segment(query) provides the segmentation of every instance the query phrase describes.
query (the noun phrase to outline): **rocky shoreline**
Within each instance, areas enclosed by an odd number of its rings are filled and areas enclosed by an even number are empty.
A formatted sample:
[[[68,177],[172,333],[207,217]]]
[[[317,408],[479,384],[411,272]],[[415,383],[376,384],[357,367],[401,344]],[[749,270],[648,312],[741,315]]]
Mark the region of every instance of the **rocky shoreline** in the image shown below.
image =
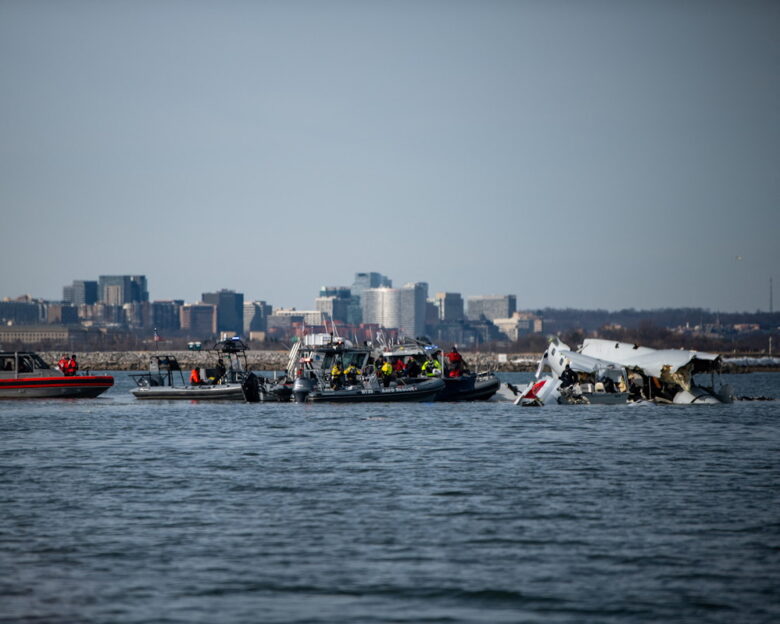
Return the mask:
[[[114,351],[112,352],[76,352],[78,362],[81,370],[101,371],[105,370],[124,371],[146,370],[153,351]],[[499,362],[496,353],[478,353],[476,354],[464,354],[469,367],[474,370],[494,370],[507,372],[534,371],[541,354],[508,354],[505,362]],[[258,371],[279,371],[287,369],[288,351],[248,351],[246,355],[250,369]],[[208,351],[193,351],[165,351],[176,358],[184,370],[197,366],[212,366],[216,360],[214,352]],[[55,364],[62,357],[62,352],[39,352],[40,356],[50,364]]]
[[[76,353],[81,370],[102,371],[126,371],[147,370],[150,356],[155,351],[113,351],[111,352],[90,352]],[[465,358],[471,370],[489,370],[503,372],[535,372],[541,354],[527,353],[499,355],[495,353],[466,353]],[[250,369],[258,371],[279,371],[287,369],[288,351],[247,351],[247,358]],[[165,352],[175,356],[184,370],[197,366],[212,366],[215,362],[215,354],[210,351],[193,351],[184,350]],[[724,368],[725,373],[776,372],[780,371],[780,367],[775,364],[763,365],[726,362]],[[40,352],[41,357],[51,364],[56,364],[63,352]]]

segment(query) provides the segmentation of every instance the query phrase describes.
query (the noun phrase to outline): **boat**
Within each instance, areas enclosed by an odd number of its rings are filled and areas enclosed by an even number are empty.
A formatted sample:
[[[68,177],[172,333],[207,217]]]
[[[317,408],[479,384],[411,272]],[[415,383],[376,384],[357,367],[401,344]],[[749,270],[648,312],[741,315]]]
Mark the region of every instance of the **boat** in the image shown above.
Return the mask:
[[[204,382],[200,384],[191,384],[186,381],[180,365],[174,355],[155,352],[150,356],[148,373],[130,375],[138,386],[131,393],[138,399],[173,400],[197,400],[244,401],[255,402],[259,400],[261,381],[247,369],[246,346],[239,338],[217,342],[212,349],[217,355],[217,365],[213,368],[200,368],[199,373]]]
[[[393,380],[386,387],[377,377],[373,364],[373,348],[368,345],[356,346],[351,341],[328,334],[304,335],[302,341],[296,342],[291,349],[288,366],[288,377],[294,378],[292,392],[295,402],[322,402],[344,403],[365,402],[413,402],[432,401],[446,387],[440,378],[428,378],[408,380],[400,379]],[[346,380],[342,383],[332,378],[330,370],[337,362],[343,371],[352,365],[361,372],[351,382]]]
[[[49,398],[95,398],[113,386],[114,380],[113,376],[103,375],[79,374],[66,376],[59,368],[50,367],[37,353],[29,351],[0,352],[0,398],[6,399]]]
[[[489,400],[499,390],[501,383],[497,376],[493,373],[488,371],[480,372],[464,371],[457,375],[449,371],[441,349],[427,341],[420,339],[414,340],[408,339],[400,344],[385,346],[381,351],[382,356],[391,363],[399,359],[407,362],[411,359],[416,359],[421,366],[426,360],[437,359],[443,372],[442,379],[445,385],[435,398],[437,402]]]
[[[534,380],[523,390],[517,392],[516,405],[525,406],[540,406],[551,403],[570,405],[582,405],[589,404],[610,405],[625,404],[629,401],[628,382],[628,375],[625,368],[616,363],[582,354],[571,350],[566,343],[554,338],[542,356],[537,367]],[[565,384],[561,378],[568,367],[572,372],[571,383]]]

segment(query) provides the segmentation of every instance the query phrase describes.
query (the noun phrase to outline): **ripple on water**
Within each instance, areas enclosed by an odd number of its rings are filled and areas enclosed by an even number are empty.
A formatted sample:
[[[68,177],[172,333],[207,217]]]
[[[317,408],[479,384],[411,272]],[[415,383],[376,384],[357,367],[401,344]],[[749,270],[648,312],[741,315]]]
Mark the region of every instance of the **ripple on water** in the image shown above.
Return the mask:
[[[522,411],[511,404],[342,406],[154,404],[134,401],[121,374],[114,389],[99,401],[0,402],[0,570],[0,592],[6,621],[219,622],[584,622],[643,621],[722,622],[779,620],[780,482],[780,412],[776,403],[749,403],[701,408],[548,408]],[[779,376],[743,380],[760,394],[777,394]]]

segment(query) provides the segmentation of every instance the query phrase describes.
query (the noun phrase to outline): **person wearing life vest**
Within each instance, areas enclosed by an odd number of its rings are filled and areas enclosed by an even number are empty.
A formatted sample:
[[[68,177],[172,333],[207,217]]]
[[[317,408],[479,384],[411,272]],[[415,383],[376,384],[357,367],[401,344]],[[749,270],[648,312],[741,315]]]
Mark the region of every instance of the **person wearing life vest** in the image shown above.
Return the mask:
[[[190,377],[190,385],[202,385],[203,381],[200,375],[200,367],[196,367],[192,369]]]
[[[357,367],[351,364],[344,370],[344,374],[345,380],[348,385],[355,385],[361,372]]]
[[[393,367],[389,362],[385,361],[382,365],[380,371],[383,384],[385,388],[388,387],[393,376]]]
[[[343,383],[344,374],[338,362],[334,360],[334,363],[331,369],[331,386],[334,390],[342,387]]]
[[[432,377],[441,375],[441,365],[438,359],[429,359],[423,364],[422,368],[422,372],[425,376]]]
[[[65,365],[64,371],[65,376],[75,376],[78,370],[78,364],[76,360],[76,356],[74,353]]]
[[[448,362],[448,377],[459,377],[463,374],[464,364],[463,359],[456,346],[453,346],[452,351],[445,354]]]
[[[393,364],[393,371],[397,378],[403,377],[405,370],[405,366],[402,357],[398,357]]]
[[[68,367],[68,362],[69,360],[67,354],[63,354],[62,358],[59,360],[58,365],[59,370],[64,374],[66,374],[66,371]]]

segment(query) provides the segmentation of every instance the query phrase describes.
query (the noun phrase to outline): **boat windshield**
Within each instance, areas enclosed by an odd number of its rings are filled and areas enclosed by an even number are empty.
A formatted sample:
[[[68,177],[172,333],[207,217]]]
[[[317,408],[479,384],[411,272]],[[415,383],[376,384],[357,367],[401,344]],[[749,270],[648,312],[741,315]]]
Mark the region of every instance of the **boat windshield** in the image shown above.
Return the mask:
[[[50,367],[41,357],[34,353],[30,354],[30,356],[34,364],[35,368],[40,369],[50,369]]]
[[[365,364],[368,353],[361,351],[346,351],[342,352],[327,352],[322,358],[321,363],[318,367],[320,370],[329,371],[334,363],[334,361],[338,362],[341,368],[345,369],[350,366],[354,366],[362,370]],[[319,358],[314,358],[315,362]]]
[[[15,371],[18,363],[19,372],[32,372],[37,369],[48,370],[51,368],[41,357],[34,353],[5,353],[0,356],[0,370],[5,371]]]

